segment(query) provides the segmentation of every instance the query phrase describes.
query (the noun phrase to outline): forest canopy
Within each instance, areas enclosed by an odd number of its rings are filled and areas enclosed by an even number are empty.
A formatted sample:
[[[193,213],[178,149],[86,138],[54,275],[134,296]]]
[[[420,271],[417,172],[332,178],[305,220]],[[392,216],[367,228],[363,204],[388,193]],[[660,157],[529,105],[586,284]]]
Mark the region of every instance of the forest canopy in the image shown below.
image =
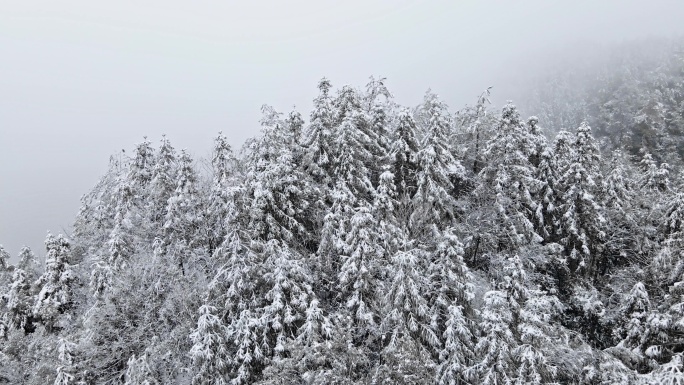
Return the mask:
[[[210,159],[195,159],[163,137],[156,145],[146,138],[131,151],[111,156],[108,170],[84,198],[71,235],[47,235],[45,263],[40,265],[33,251],[24,247],[15,266],[0,246],[0,383],[25,384],[441,384],[672,384],[684,382],[684,126],[684,62],[679,45],[669,42],[655,55],[640,55],[628,50],[616,59],[621,65],[589,68],[580,75],[564,73],[539,80],[524,105],[538,115],[524,117],[513,103],[493,108],[486,90],[473,104],[453,113],[435,92],[427,91],[420,106],[399,106],[383,78],[372,78],[364,87],[334,87],[329,79],[321,80],[307,121],[298,111],[281,112],[263,105],[262,132],[235,152],[222,132],[215,138]]]

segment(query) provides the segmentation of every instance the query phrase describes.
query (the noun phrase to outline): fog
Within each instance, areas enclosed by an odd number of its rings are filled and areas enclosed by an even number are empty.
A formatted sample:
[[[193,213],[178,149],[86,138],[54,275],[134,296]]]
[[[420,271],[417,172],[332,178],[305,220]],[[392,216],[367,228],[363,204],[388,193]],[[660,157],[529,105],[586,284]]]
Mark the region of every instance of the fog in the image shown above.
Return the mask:
[[[0,242],[15,257],[23,244],[42,254],[46,231],[67,233],[79,206],[79,200],[106,170],[109,156],[148,137],[156,145],[164,132],[177,148],[187,148],[197,157],[206,156],[218,130],[229,136],[235,148],[259,130],[260,105],[269,104],[285,113],[295,107],[308,117],[318,80],[326,75],[336,87],[346,84],[362,87],[370,75],[384,76],[397,101],[408,106],[418,104],[428,87],[439,94],[454,111],[471,102],[488,86],[494,86],[493,100],[497,105],[516,95],[521,82],[556,54],[583,56],[582,47],[656,36],[670,36],[684,33],[684,2],[680,1],[453,1],[243,1],[146,1],[96,2],[82,0],[72,1],[3,2],[0,16]]]

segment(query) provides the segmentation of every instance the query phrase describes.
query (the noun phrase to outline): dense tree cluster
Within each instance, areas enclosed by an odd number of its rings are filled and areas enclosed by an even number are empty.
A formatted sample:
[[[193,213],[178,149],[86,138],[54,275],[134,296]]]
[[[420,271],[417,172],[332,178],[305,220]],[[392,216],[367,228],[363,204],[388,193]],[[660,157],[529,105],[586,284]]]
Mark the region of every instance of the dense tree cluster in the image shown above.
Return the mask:
[[[576,127],[585,119],[608,150],[620,149],[640,160],[648,152],[666,169],[668,165],[681,164],[684,160],[684,78],[683,62],[684,42],[681,38],[666,39],[650,38],[639,41],[628,41],[615,46],[600,46],[595,48],[600,51],[582,55],[567,49],[565,54],[560,54],[554,71],[542,70],[542,75],[528,81],[534,86],[526,88],[521,96],[523,109],[538,115],[543,124],[556,130]]]
[[[156,149],[146,138],[131,155],[112,157],[109,170],[85,197],[71,237],[47,235],[45,263],[40,267],[30,249],[23,249],[15,267],[0,247],[0,383],[27,384],[441,384],[668,384],[684,382],[684,187],[674,167],[664,166],[658,147],[634,160],[618,150],[603,153],[588,122],[547,139],[537,117],[523,119],[513,103],[493,112],[484,93],[473,106],[452,114],[436,94],[428,91],[417,109],[397,105],[382,79],[372,79],[364,90],[346,86],[336,90],[323,78],[307,124],[297,111],[284,115],[265,105],[260,136],[247,142],[241,154],[234,154],[225,136],[218,134],[211,158],[200,168],[187,151],[177,151],[165,137]]]

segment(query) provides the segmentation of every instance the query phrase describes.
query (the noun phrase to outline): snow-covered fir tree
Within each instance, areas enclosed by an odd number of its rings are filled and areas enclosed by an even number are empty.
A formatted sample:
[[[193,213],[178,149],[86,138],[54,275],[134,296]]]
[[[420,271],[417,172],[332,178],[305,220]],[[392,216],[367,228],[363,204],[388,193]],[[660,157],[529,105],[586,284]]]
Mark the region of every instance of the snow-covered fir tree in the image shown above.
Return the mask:
[[[603,244],[605,237],[605,224],[604,209],[598,197],[601,175],[599,168],[600,156],[598,147],[591,133],[591,128],[584,122],[577,130],[576,138],[573,144],[573,155],[559,182],[564,190],[562,197],[560,226],[561,242],[565,247],[569,257],[568,264],[571,273],[594,278],[604,270],[606,261],[602,258]]]
[[[424,133],[419,150],[415,155],[416,162],[419,166],[416,177],[416,191],[413,197],[413,211],[410,218],[412,234],[421,234],[434,223],[440,227],[454,219],[458,214],[459,208],[452,194],[454,187],[452,180],[456,178],[464,178],[464,168],[454,157],[448,145],[448,136],[451,131],[451,118],[444,103],[433,92],[429,92],[425,95],[421,111],[422,117],[425,121]]]
[[[71,243],[61,234],[56,237],[49,233],[45,241],[47,253],[45,263],[45,272],[36,280],[35,285],[40,288],[39,292],[35,298],[35,303],[33,309],[33,314],[40,319],[43,324],[50,330],[56,327],[62,327],[58,324],[60,315],[70,310],[73,305],[72,299],[73,295],[74,284],[77,278],[69,264],[70,252]]]

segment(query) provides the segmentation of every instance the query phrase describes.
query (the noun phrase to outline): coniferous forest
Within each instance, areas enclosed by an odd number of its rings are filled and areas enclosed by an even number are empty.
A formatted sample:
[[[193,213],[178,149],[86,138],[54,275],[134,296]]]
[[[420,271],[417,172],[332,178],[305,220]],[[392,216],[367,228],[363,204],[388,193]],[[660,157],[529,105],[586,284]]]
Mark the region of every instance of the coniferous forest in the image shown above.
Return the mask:
[[[493,108],[488,90],[460,111],[452,110],[431,90],[417,107],[396,104],[386,79],[371,78],[367,85],[334,87],[325,77],[313,88],[314,106],[308,115],[262,107],[261,133],[236,152],[221,132],[214,140],[211,159],[194,159],[165,137],[151,141],[146,138],[131,151],[111,156],[108,170],[82,200],[71,234],[49,234],[45,241],[45,263],[39,263],[35,252],[25,247],[12,266],[9,254],[0,248],[0,384],[195,384],[443,384],[684,384],[684,61],[680,44],[668,43],[655,55],[622,54],[605,67],[585,71],[583,83],[563,74],[539,82],[524,115],[512,103]]]

